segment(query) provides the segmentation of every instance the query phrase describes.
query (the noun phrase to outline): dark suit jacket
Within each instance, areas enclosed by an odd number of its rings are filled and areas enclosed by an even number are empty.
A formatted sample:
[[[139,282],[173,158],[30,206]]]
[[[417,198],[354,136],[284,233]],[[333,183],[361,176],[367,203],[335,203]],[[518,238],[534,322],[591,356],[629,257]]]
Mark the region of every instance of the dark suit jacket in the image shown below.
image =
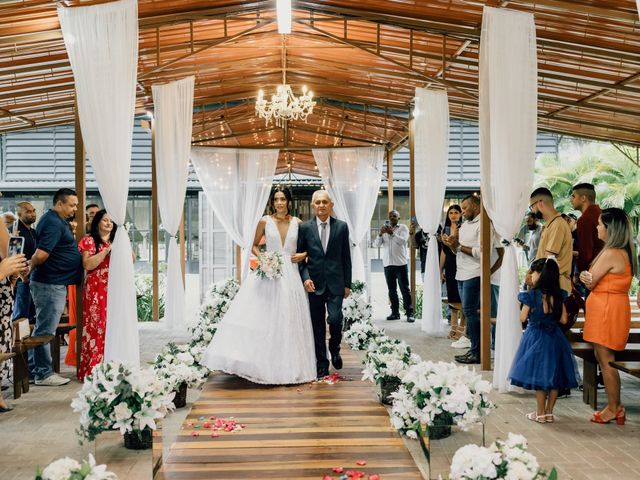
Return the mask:
[[[304,252],[308,254],[306,262],[300,262],[300,270],[303,282],[310,279],[314,282],[316,294],[321,295],[327,290],[334,295],[344,295],[344,288],[350,288],[352,272],[350,249],[349,231],[346,223],[330,216],[330,230],[326,254],[323,250],[321,243],[315,215],[311,220],[300,225],[298,236],[297,252]]]

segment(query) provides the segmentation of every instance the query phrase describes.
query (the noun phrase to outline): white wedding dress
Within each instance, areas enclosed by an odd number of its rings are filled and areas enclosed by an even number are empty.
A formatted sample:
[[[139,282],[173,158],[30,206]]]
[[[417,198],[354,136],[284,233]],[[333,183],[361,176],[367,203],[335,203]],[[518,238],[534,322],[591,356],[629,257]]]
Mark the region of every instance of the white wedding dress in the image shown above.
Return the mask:
[[[267,251],[281,251],[284,257],[283,276],[278,279],[263,279],[250,272],[220,323],[219,327],[202,358],[202,363],[212,370],[219,370],[245,378],[255,383],[277,385],[305,383],[316,379],[316,363],[313,334],[307,295],[304,289],[297,265],[290,261],[290,255],[296,252],[299,222],[295,217],[291,219],[283,246],[279,231],[273,219],[267,215],[265,229],[266,247]]]

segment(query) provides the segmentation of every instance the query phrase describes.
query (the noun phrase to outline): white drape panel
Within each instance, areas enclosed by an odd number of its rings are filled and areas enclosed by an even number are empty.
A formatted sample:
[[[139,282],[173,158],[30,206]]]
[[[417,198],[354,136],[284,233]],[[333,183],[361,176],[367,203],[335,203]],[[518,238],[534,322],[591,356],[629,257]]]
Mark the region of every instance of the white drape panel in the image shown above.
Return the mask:
[[[481,190],[483,203],[498,235],[502,238],[510,241],[517,233],[527,206],[533,182],[537,125],[537,78],[536,33],[533,14],[485,7],[481,34],[479,91],[480,97]],[[519,290],[517,270],[517,257],[515,245],[506,246],[501,272],[501,280],[495,343],[495,358],[493,384],[501,393],[511,389],[507,377],[522,334],[517,296]]]
[[[382,167],[385,151],[384,147],[363,147],[357,148],[313,149],[313,154],[325,187],[334,202],[334,209],[336,217],[347,223],[353,248],[351,252],[353,280],[368,281],[366,273],[368,270],[367,237],[379,190],[382,174]]]
[[[441,286],[439,270],[439,258],[436,234],[441,219],[447,179],[449,140],[449,119],[448,96],[446,91],[416,88],[414,116],[414,142],[416,217],[423,231],[429,234],[429,239],[423,284],[423,293],[422,330],[431,336],[445,336],[445,327],[442,318]]]
[[[640,18],[640,0],[636,0],[637,6],[637,8],[639,16]]]
[[[163,227],[170,237],[166,289],[165,321],[174,331],[183,328],[186,314],[185,294],[180,259],[180,251],[175,237],[178,231],[182,217],[187,183],[192,130],[194,84],[195,77],[191,76],[171,83],[152,86],[152,90],[155,110],[155,140],[157,172],[158,200]]]
[[[243,258],[242,279],[248,274],[249,259],[257,225],[264,211],[272,185],[279,153],[279,149],[245,149],[202,147],[191,147],[191,159],[201,184],[215,215],[235,243],[244,249]]]
[[[136,304],[131,244],[124,228],[128,192],[134,115],[138,49],[138,31],[137,2],[133,0],[122,1],[72,8],[58,7],[58,14],[75,82],[76,97],[83,139],[105,207],[119,227],[112,247],[108,283],[107,318],[104,361],[124,361],[139,364],[139,351]]]

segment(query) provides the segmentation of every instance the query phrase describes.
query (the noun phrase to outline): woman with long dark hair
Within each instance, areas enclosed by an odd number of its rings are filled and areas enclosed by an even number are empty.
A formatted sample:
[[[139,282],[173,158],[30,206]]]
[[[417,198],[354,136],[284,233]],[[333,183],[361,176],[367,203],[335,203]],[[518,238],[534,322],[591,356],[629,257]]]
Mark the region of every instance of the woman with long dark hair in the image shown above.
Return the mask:
[[[276,187],[273,191],[268,204],[270,214],[263,216],[258,224],[252,250],[260,262],[263,254],[257,246],[264,235],[266,242],[266,252],[279,252],[282,259],[281,278],[264,278],[251,274],[245,280],[221,322],[213,338],[202,357],[202,363],[212,370],[217,370],[236,375],[256,383],[276,385],[305,383],[316,379],[316,363],[313,332],[307,295],[304,289],[297,264],[307,258],[307,252],[296,253],[300,220],[291,215],[292,198],[289,190]]]
[[[92,372],[93,368],[103,360],[106,325],[107,290],[111,247],[117,228],[108,213],[104,209],[97,212],[91,225],[90,234],[82,238],[78,245],[86,273],[83,292],[83,326],[81,360],[78,375],[79,380],[83,381],[84,377]]]
[[[441,279],[446,283],[447,299],[449,304],[461,304],[456,277],[457,266],[456,255],[447,245],[442,245],[440,256],[440,265]],[[460,205],[454,204],[448,208],[446,215],[443,232],[447,235],[457,237],[462,215],[462,211]],[[457,339],[464,335],[465,327],[460,307],[458,310],[452,310],[451,315],[451,329],[448,338],[452,338]]]
[[[625,410],[620,401],[620,380],[618,370],[610,366],[610,362],[615,360],[615,352],[624,350],[629,336],[631,317],[631,309],[628,295],[633,276],[636,272],[636,260],[631,225],[628,217],[624,211],[618,208],[607,208],[602,211],[597,228],[598,238],[604,241],[604,247],[592,262],[589,271],[580,272],[580,280],[591,292],[587,299],[583,340],[593,344],[595,356],[601,369],[608,399],[608,404],[603,410],[594,412],[591,421],[595,423],[608,423],[615,419],[619,425],[624,425],[626,417]]]

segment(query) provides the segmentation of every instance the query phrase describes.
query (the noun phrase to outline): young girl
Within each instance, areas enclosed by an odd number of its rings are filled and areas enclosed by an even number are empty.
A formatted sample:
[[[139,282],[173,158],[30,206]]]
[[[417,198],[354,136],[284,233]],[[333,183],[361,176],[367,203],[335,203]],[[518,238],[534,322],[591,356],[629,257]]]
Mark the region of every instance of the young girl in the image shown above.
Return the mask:
[[[528,326],[524,333],[514,359],[509,376],[512,384],[530,390],[536,390],[537,411],[525,415],[528,419],[540,423],[550,423],[554,422],[553,409],[560,388],[575,388],[577,384],[570,344],[558,325],[567,321],[567,313],[563,304],[566,294],[560,289],[559,278],[559,268],[555,259],[540,259],[533,262],[529,271],[533,288],[519,294],[519,301],[523,304],[520,316],[522,322],[528,321]]]

